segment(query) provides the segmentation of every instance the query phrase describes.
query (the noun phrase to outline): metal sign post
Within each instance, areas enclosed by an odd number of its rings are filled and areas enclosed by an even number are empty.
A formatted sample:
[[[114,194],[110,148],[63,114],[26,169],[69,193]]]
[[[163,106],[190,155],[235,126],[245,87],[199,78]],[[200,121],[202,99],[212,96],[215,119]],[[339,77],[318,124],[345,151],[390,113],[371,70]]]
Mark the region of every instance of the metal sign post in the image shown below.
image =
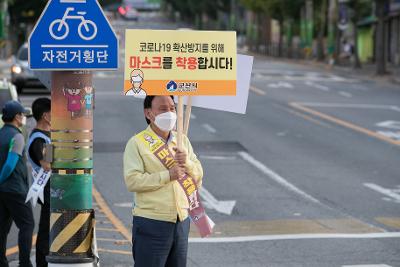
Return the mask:
[[[50,205],[51,209],[50,222],[50,251],[47,258],[50,267],[62,267],[66,266],[83,267],[93,266],[98,260],[94,236],[95,227],[94,212],[92,205],[93,151],[93,126],[94,90],[92,86],[92,75],[91,70],[106,69],[118,69],[118,41],[116,36],[96,0],[50,0],[47,5],[33,31],[29,40],[29,61],[31,69],[39,71],[51,71],[51,77],[52,121],[51,134],[53,157],[52,168]],[[41,78],[48,76],[42,73]]]

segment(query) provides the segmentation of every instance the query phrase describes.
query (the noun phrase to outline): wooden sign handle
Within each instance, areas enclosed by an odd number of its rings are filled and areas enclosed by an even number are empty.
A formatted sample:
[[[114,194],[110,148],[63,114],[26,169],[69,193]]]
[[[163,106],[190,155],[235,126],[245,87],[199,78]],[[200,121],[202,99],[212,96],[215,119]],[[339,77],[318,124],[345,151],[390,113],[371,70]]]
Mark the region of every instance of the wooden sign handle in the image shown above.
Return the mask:
[[[177,145],[179,149],[182,149],[182,143],[183,137],[182,139],[183,131],[183,96],[178,96],[178,100],[177,119],[177,140],[178,144]]]
[[[188,135],[188,133],[190,122],[191,113],[192,105],[192,96],[188,96],[188,100],[186,105],[184,121],[184,134],[187,135]]]

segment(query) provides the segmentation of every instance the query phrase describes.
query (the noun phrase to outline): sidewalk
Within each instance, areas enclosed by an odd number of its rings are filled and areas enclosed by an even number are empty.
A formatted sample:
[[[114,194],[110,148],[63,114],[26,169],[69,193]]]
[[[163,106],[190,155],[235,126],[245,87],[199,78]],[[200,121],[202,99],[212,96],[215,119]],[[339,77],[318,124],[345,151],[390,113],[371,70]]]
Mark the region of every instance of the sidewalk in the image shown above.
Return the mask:
[[[342,66],[336,65],[332,66],[325,62],[321,62],[314,60],[300,60],[284,58],[272,57],[247,51],[242,50],[238,50],[238,53],[247,54],[258,58],[267,59],[265,60],[284,62],[292,64],[299,64],[305,66],[309,66],[317,68],[328,72],[332,72],[342,76],[351,76],[357,78],[361,80],[372,80],[380,82],[388,82],[394,84],[400,85],[400,66],[394,66],[387,63],[387,68],[388,74],[381,76],[376,75],[376,64],[362,64],[362,69],[355,69],[351,66]]]

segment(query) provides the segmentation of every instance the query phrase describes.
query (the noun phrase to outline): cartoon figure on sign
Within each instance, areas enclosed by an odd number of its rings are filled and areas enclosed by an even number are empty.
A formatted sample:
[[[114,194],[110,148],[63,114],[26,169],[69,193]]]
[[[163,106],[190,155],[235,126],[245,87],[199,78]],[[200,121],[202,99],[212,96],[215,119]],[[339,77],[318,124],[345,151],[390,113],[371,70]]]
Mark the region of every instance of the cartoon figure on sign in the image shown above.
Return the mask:
[[[141,87],[144,81],[144,76],[143,72],[139,69],[134,69],[131,73],[130,78],[131,76],[131,80],[130,81],[132,85],[132,89],[131,87],[129,90],[124,94],[128,96],[145,97],[146,95],[146,93],[144,89],[142,88]]]
[[[93,102],[94,98],[93,89],[94,91],[93,87],[89,86],[85,86],[84,91],[85,89],[85,94],[82,101],[81,99],[81,103],[84,104],[85,104],[86,114],[86,115],[88,118],[91,114],[93,107]]]
[[[74,119],[79,116],[79,115],[81,111],[81,94],[80,96],[81,89],[67,85],[65,85],[63,89],[63,93],[64,95],[67,99],[67,110],[72,113],[71,114],[71,119]]]

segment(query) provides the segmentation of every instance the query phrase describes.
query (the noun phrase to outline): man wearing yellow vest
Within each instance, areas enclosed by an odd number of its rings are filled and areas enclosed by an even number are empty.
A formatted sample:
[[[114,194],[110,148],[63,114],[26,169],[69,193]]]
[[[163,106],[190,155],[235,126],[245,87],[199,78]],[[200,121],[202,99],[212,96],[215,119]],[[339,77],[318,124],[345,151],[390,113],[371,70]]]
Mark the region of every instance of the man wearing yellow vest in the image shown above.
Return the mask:
[[[172,131],[176,123],[176,111],[172,96],[146,96],[144,103],[144,113],[148,125],[147,129],[131,138],[126,145],[124,156],[124,178],[128,190],[135,193],[132,235],[133,246],[132,250],[135,263],[135,267],[182,267],[186,266],[190,223],[188,216],[189,203],[184,190],[178,181],[187,174],[195,181],[197,188],[201,186],[203,171],[201,164],[197,158],[187,137],[183,135],[183,145],[181,151],[177,147],[176,132]]]

